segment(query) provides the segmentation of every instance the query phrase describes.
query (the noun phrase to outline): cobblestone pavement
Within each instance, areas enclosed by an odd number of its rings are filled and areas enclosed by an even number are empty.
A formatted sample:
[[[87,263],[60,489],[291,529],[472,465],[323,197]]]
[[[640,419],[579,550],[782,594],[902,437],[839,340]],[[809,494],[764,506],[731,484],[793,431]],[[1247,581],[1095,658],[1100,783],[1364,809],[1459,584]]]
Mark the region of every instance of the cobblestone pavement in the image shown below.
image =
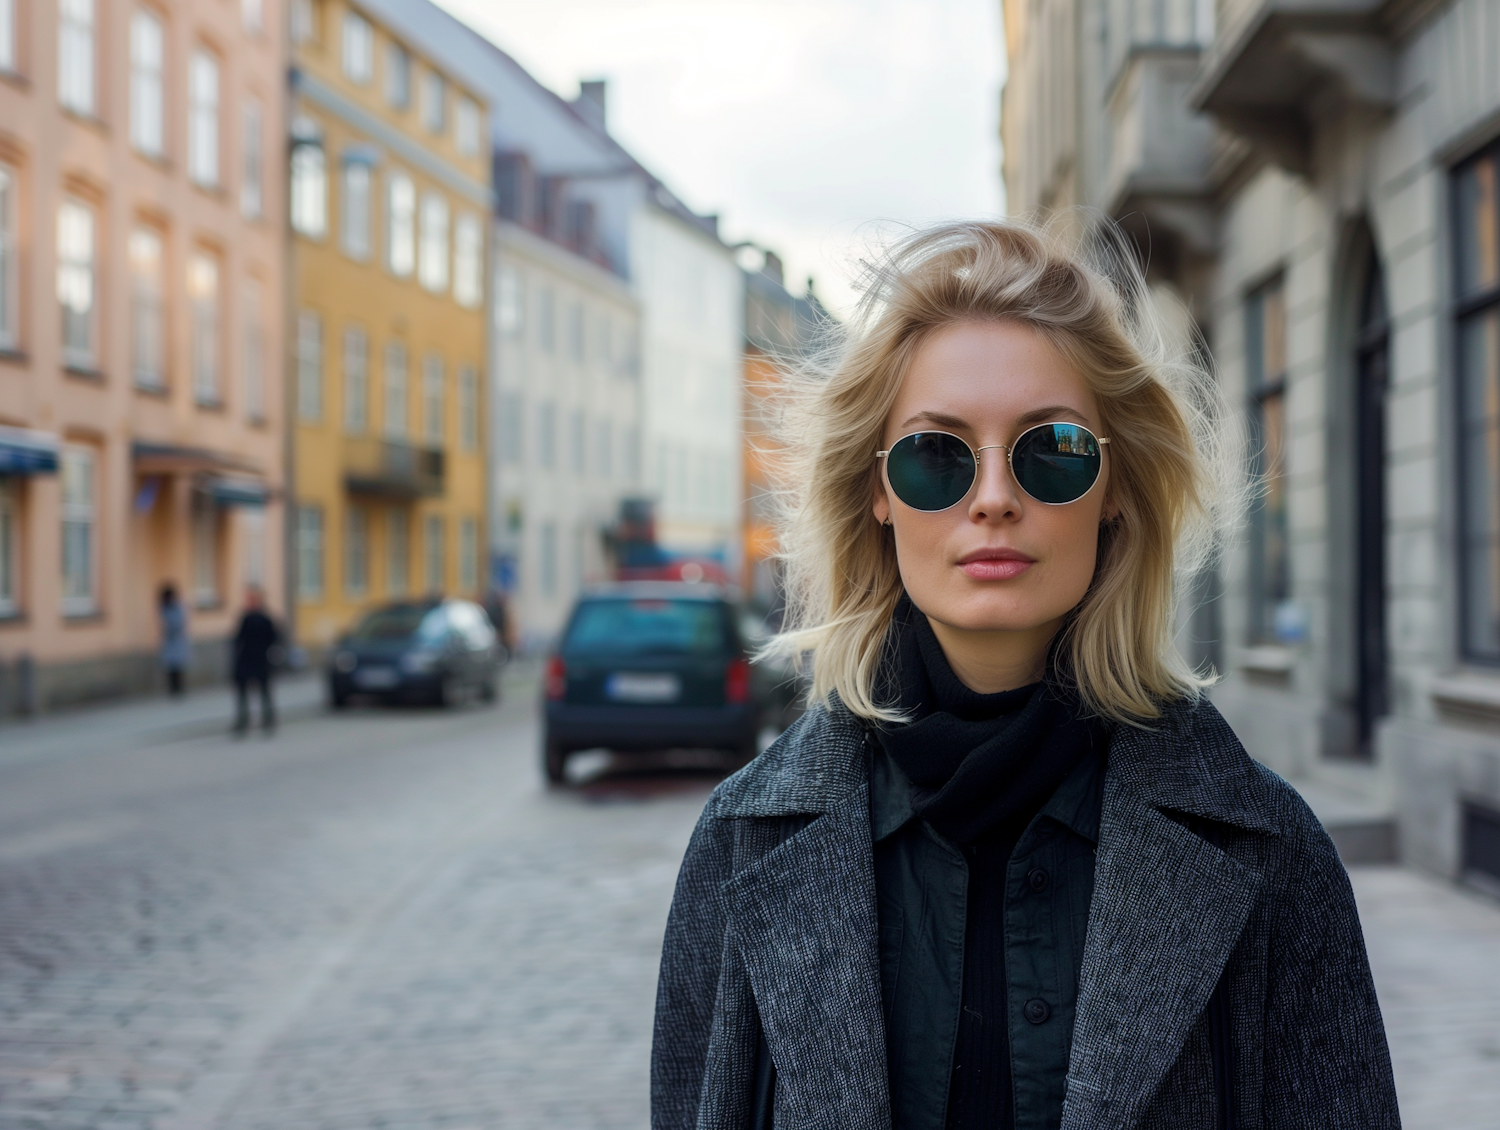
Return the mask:
[[[601,777],[582,788],[550,793],[539,785],[531,689],[514,686],[501,709],[318,711],[315,685],[288,688],[288,721],[277,736],[236,741],[220,733],[214,700],[124,707],[0,730],[0,1130],[50,1126],[96,1130],[401,1130],[413,1128],[577,1130],[647,1125],[646,1064],[657,951],[676,866],[712,776]],[[1500,911],[1495,904],[1396,869],[1358,869],[1354,877],[1385,1007],[1408,1128],[1500,1127]]]

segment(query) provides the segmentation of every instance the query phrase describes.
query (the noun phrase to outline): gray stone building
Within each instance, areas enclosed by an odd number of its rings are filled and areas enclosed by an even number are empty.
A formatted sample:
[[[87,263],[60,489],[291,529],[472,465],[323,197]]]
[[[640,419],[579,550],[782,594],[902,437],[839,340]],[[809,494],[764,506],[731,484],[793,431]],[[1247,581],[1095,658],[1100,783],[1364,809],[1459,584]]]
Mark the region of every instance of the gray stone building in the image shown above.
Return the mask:
[[[1089,204],[1118,219],[1139,245],[1154,291],[1183,305],[1215,362],[1228,424],[1262,490],[1211,574],[1195,579],[1184,615],[1184,643],[1224,674],[1213,696],[1255,756],[1299,785],[1350,856],[1398,856],[1445,876],[1500,882],[1500,66],[1500,18],[1486,0],[1004,0],[1010,68],[1001,121],[1010,209],[1023,213]]]

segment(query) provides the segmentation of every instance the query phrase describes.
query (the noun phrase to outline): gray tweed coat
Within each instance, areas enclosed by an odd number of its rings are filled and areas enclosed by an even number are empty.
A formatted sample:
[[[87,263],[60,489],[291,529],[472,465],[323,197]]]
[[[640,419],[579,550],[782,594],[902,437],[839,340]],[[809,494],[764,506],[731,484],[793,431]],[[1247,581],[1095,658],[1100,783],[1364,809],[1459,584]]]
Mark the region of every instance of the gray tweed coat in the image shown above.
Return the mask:
[[[1294,789],[1250,758],[1211,703],[1175,705],[1150,731],[1119,727],[1109,749],[1093,899],[1082,967],[1062,1126],[1068,1130],[1218,1128],[1205,1007],[1221,975],[1227,978],[1236,1130],[1321,1127],[1378,1130],[1400,1126],[1388,1052],[1350,884],[1332,843]],[[679,877],[661,964],[651,1074],[653,1130],[743,1130],[748,1124],[759,1032],[762,1028],[776,1067],[776,1130],[891,1130],[878,962],[867,746],[861,724],[837,703],[810,711],[765,753],[714,791],[693,836]],[[1218,846],[1189,828],[1213,823]]]

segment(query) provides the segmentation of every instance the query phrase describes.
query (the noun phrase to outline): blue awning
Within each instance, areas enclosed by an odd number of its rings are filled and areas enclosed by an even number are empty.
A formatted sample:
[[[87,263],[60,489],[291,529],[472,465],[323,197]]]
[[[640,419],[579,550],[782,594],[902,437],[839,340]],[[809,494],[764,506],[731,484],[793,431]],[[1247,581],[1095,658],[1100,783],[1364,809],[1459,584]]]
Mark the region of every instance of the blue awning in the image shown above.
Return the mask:
[[[270,490],[263,481],[249,476],[229,475],[205,476],[200,488],[219,506],[247,506],[260,507],[265,506],[270,496]]]
[[[17,427],[0,426],[0,475],[18,476],[57,472],[58,467],[59,438],[54,434]]]

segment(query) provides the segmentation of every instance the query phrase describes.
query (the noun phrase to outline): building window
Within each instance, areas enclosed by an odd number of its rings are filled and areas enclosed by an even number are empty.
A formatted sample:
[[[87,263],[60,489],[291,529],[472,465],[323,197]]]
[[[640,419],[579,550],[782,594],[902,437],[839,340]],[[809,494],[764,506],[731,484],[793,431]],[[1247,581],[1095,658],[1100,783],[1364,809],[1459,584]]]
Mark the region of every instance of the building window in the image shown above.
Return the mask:
[[[416,196],[412,180],[406,174],[397,172],[389,175],[387,183],[387,267],[396,277],[409,277],[415,268]]]
[[[219,584],[220,512],[210,499],[199,495],[194,500],[191,517],[193,602],[196,607],[205,608],[216,606],[220,601]]]
[[[411,56],[400,44],[390,43],[386,53],[385,92],[389,106],[403,111],[409,107],[411,96]]]
[[[321,422],[323,409],[322,356],[322,320],[315,312],[303,311],[298,315],[296,348],[297,370],[297,402],[299,419],[307,424]]]
[[[385,348],[383,392],[383,429],[385,437],[401,440],[406,439],[408,427],[407,351],[402,343],[392,341]]]
[[[361,161],[346,161],[343,170],[342,219],[342,242],[345,253],[355,260],[364,261],[370,256],[372,209],[371,205],[372,173],[369,165]]]
[[[88,615],[97,611],[96,477],[96,457],[93,449],[79,446],[64,447],[60,461],[62,504],[62,611],[64,615]]]
[[[241,16],[243,30],[252,35],[259,35],[263,29],[264,21],[264,0],[241,0]]]
[[[444,591],[445,567],[445,522],[441,515],[427,515],[424,524],[424,582],[427,593],[438,596]]]
[[[426,192],[421,199],[418,278],[423,287],[435,293],[445,290],[448,284],[448,246],[449,210],[446,198],[435,192]]]
[[[499,434],[500,459],[506,464],[517,465],[522,462],[523,456],[522,432],[525,407],[520,392],[506,392],[500,397]]]
[[[353,597],[363,597],[368,590],[369,578],[369,536],[367,511],[359,507],[351,507],[345,512],[344,587],[346,595]]]
[[[93,211],[77,200],[66,200],[59,206],[57,239],[58,243],[57,293],[61,311],[61,327],[64,361],[70,367],[92,369],[96,362],[95,289],[95,239]]]
[[[481,115],[477,103],[465,96],[461,96],[456,99],[454,116],[455,132],[455,142],[458,153],[462,156],[471,157],[479,155],[480,149]]]
[[[600,420],[598,430],[597,474],[606,479],[613,475],[613,429],[609,420]]]
[[[161,235],[151,228],[137,227],[131,233],[128,246],[131,277],[131,346],[133,379],[137,387],[151,391],[162,391],[166,382],[164,358],[163,247]]]
[[[322,597],[324,584],[323,570],[324,564],[323,513],[321,507],[314,505],[302,505],[297,510],[297,576],[299,596],[304,600],[316,600]]]
[[[0,164],[0,349],[15,349],[18,344],[18,269],[16,243],[16,180],[13,170]]]
[[[558,569],[557,532],[555,522],[546,522],[541,525],[539,533],[540,565],[540,576],[542,592],[545,597],[554,598],[557,594]]]
[[[20,603],[18,561],[20,519],[17,480],[13,478],[0,478],[0,617],[14,616],[18,611]]]
[[[64,108],[83,115],[93,116],[95,107],[95,0],[59,0],[59,54],[58,91],[60,103]]]
[[[345,12],[342,23],[342,64],[344,76],[354,83],[367,84],[371,80],[373,73],[374,39],[373,29],[368,21],[354,12]]]
[[[504,338],[517,339],[523,335],[525,322],[524,313],[524,290],[520,273],[513,267],[505,265],[497,270],[495,301],[495,314],[497,330]]]
[[[258,218],[262,216],[264,207],[263,184],[263,112],[260,103],[249,99],[244,105],[242,118],[243,138],[241,201],[241,214],[248,218]]]
[[[454,243],[454,269],[453,292],[455,300],[465,308],[476,308],[480,305],[483,262],[483,242],[481,221],[475,214],[463,213],[457,217],[455,224]]]
[[[477,521],[473,517],[462,519],[460,523],[459,550],[459,588],[463,594],[473,594],[478,590],[479,562],[479,545]]]
[[[1500,665],[1500,147],[1492,147],[1455,169],[1452,197],[1456,278],[1456,349],[1459,373],[1460,505],[1461,650],[1467,659]]]
[[[164,103],[163,88],[164,40],[162,24],[156,16],[144,10],[137,10],[131,17],[129,36],[130,56],[130,136],[132,145],[141,153],[154,157],[162,156],[164,144]]]
[[[537,292],[537,340],[541,348],[547,352],[552,352],[555,346],[555,301],[553,291],[549,288],[544,287]]]
[[[258,423],[266,420],[265,359],[265,336],[262,289],[259,280],[251,278],[245,280],[243,295],[244,324],[243,389],[245,411],[249,420]]]
[[[556,409],[552,402],[546,401],[539,406],[538,435],[539,461],[542,467],[551,469],[555,464]]]
[[[1291,580],[1285,456],[1285,399],[1287,367],[1285,290],[1279,278],[1250,295],[1247,305],[1247,372],[1250,401],[1250,437],[1261,494],[1253,510],[1251,523],[1250,624],[1252,642],[1275,642],[1278,610],[1291,598]]]
[[[444,440],[444,391],[445,377],[444,364],[440,356],[429,354],[423,360],[423,432],[425,441],[429,447],[442,447]]]
[[[471,365],[460,366],[458,374],[459,420],[459,441],[461,449],[471,452],[479,450],[479,421],[478,382],[476,368]]]
[[[219,66],[216,57],[199,48],[191,55],[189,73],[189,89],[188,176],[197,185],[212,188],[219,185]]]
[[[322,145],[304,142],[294,146],[290,160],[291,170],[290,206],[292,226],[296,232],[311,238],[320,239],[326,234],[327,216],[327,190],[325,157]]]
[[[570,305],[568,312],[567,332],[569,353],[572,360],[580,364],[584,361],[586,345],[585,334],[585,319],[583,306],[576,302]]]
[[[410,531],[410,519],[408,510],[392,507],[386,510],[386,570],[387,590],[390,595],[403,595],[409,591]]]
[[[641,450],[639,430],[633,427],[625,430],[622,442],[624,466],[624,477],[627,484],[635,484],[639,482],[641,477]]]
[[[16,47],[16,0],[0,0],[0,71],[13,73],[17,70]]]
[[[363,328],[356,326],[350,326],[345,329],[343,340],[344,396],[344,427],[349,434],[362,434],[368,429],[368,338]]]
[[[222,402],[220,379],[220,271],[217,256],[200,251],[191,256],[188,266],[188,292],[191,314],[191,354],[193,387],[196,403],[205,406],[219,406]]]
[[[243,575],[245,584],[263,588],[266,582],[267,543],[266,509],[259,507],[240,507],[239,512],[244,534],[244,570]]]
[[[583,409],[575,409],[572,414],[570,432],[571,463],[573,471],[580,476],[586,472],[586,418]]]
[[[289,18],[291,39],[294,44],[301,45],[316,42],[319,37],[319,12],[315,4],[317,0],[291,0]]]
[[[441,134],[444,130],[446,122],[446,85],[442,76],[430,70],[423,72],[421,86],[421,120],[425,129],[432,134]]]

